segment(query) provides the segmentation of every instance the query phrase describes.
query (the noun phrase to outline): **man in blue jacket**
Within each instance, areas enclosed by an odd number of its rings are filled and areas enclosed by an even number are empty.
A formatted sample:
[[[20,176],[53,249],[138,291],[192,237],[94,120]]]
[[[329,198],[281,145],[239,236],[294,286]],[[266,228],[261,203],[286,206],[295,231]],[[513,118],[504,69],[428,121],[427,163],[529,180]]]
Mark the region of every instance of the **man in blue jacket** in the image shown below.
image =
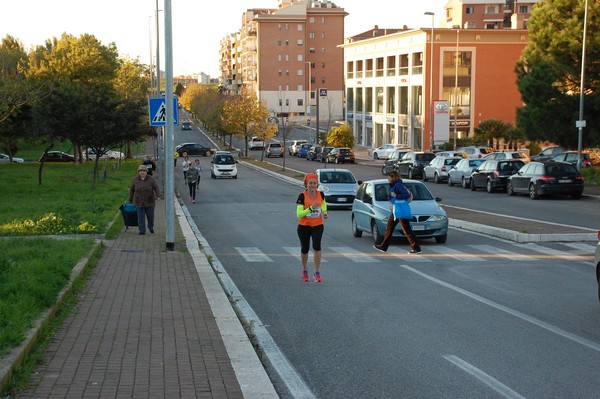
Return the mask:
[[[386,230],[383,241],[378,245],[372,246],[377,250],[386,253],[395,228],[400,221],[403,232],[409,243],[411,248],[408,253],[411,254],[421,253],[421,248],[417,242],[416,237],[410,225],[410,219],[396,219],[394,215],[393,206],[393,201],[397,199],[409,200],[411,193],[404,185],[397,170],[393,170],[388,173],[388,179],[390,187],[389,193],[389,197],[391,213],[386,226]]]

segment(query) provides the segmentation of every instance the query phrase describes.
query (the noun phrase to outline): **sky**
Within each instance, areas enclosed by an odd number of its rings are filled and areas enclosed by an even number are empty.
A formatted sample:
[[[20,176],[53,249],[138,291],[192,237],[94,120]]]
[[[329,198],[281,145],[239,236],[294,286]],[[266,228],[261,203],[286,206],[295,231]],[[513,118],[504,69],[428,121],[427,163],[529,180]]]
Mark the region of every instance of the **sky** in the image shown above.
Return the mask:
[[[120,55],[138,59],[145,64],[149,64],[151,56],[155,58],[156,38],[154,17],[157,0],[104,0],[100,1],[78,0],[5,0],[0,13],[0,39],[10,35],[21,41],[26,49],[43,44],[48,39],[59,37],[65,32],[76,37],[85,33],[93,35],[105,45],[114,42]],[[241,26],[242,15],[248,8],[277,8],[278,0],[171,0],[173,72],[174,76],[196,74],[202,72],[218,78],[219,43],[226,35],[237,31]],[[368,30],[377,25],[381,28],[401,28],[404,24],[411,28],[431,28],[432,17],[423,14],[427,11],[435,12],[434,23],[438,27],[438,21],[445,16],[444,7],[448,0],[333,0],[334,4],[345,9],[349,14],[345,19],[345,38]],[[160,27],[160,49],[161,69],[164,69],[164,0],[158,0]]]

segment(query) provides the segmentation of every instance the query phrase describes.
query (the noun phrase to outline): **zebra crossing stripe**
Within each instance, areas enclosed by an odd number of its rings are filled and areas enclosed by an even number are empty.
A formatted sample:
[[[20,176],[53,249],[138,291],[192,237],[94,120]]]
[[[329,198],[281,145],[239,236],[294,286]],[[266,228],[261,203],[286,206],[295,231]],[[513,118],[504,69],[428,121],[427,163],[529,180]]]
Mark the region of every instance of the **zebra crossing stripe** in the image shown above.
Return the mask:
[[[576,250],[577,250],[577,255],[589,255],[594,254],[596,246],[591,244],[572,242],[564,243],[564,246],[565,245]]]
[[[537,261],[538,259],[528,255],[519,254],[517,253],[501,249],[491,245],[468,245],[471,247],[480,251],[495,255],[499,257],[505,258],[510,260],[519,261]]]
[[[356,263],[376,263],[381,261],[374,257],[365,254],[353,248],[349,247],[330,247],[329,249],[342,255],[347,258]]]
[[[485,259],[474,255],[462,252],[449,248],[446,246],[429,246],[425,247],[427,252],[431,251],[443,255],[448,256],[452,258],[457,259],[464,262],[485,262]]]
[[[259,248],[255,247],[235,247],[234,249],[248,262],[273,262],[273,260],[267,255],[262,252]]]
[[[301,247],[283,247],[284,250],[292,256],[296,258],[296,259],[300,261],[301,259],[300,252],[301,254]],[[308,262],[310,263],[314,263],[314,254],[311,250],[309,253]],[[321,263],[325,263],[328,261],[322,257],[321,262]]]
[[[567,260],[586,261],[582,256],[575,255],[567,252],[546,247],[536,244],[532,244],[530,243],[526,244],[522,244],[516,243],[515,246],[544,254],[546,258],[558,258]]]

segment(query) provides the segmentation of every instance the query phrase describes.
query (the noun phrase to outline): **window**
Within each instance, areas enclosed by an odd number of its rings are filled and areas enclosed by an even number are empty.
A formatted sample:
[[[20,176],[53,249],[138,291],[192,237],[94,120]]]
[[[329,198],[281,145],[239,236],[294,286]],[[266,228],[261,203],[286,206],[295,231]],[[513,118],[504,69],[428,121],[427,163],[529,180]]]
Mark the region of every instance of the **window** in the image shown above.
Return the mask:
[[[289,25],[287,24],[285,24],[285,30],[288,31],[289,29]]]
[[[303,69],[298,69],[297,74],[299,76],[303,76]]]
[[[281,46],[282,42],[282,40],[280,39],[278,39],[278,45]]]
[[[289,76],[289,71],[290,70],[286,69],[286,76]]]
[[[289,56],[287,53],[285,56],[285,61],[289,61]]]
[[[286,106],[289,106],[289,99],[286,99],[285,103],[286,101]]]
[[[404,114],[404,115],[408,114],[408,87],[404,86],[403,86],[399,88],[400,90],[400,114]]]
[[[303,44],[303,40],[302,39],[298,39],[297,41],[297,45],[300,46],[304,45]]]
[[[278,71],[278,75],[281,76],[282,76],[282,71],[280,68]]]
[[[366,88],[365,103],[365,111],[368,112],[372,112],[373,108],[372,100],[373,96],[373,88],[369,87]]]
[[[354,71],[353,73],[354,64],[351,60],[350,62],[347,62],[347,78],[350,79],[354,78]]]
[[[282,25],[280,24],[278,24],[278,30],[281,30],[282,29]]]
[[[322,62],[322,67],[324,70],[325,66],[325,62]]]
[[[297,91],[301,91],[300,92],[304,91],[303,86],[301,83],[300,85],[298,85]]]
[[[415,115],[422,115],[423,107],[423,105],[422,86],[413,86],[412,91],[412,114]]]
[[[352,88],[348,88],[347,93],[347,104],[348,112],[353,112],[354,110],[354,91]]]
[[[289,84],[286,84],[286,91],[289,91]],[[286,105],[289,105],[289,100],[286,100]]]
[[[315,54],[315,48],[310,48],[309,51],[309,53],[314,54]]]
[[[311,76],[310,82],[311,84],[315,84],[316,83],[316,79],[315,76]]]
[[[303,62],[303,54],[298,54],[297,57],[297,61],[302,62]]]
[[[527,5],[520,5],[519,8],[519,13],[524,14],[529,13],[529,9]]]
[[[363,110],[363,88],[356,88],[356,97],[355,108],[357,112],[362,112]]]
[[[302,31],[303,29],[303,25],[301,24],[297,24],[297,29],[298,31]]]
[[[283,105],[282,100],[283,99],[279,99],[279,106],[282,106]]]
[[[325,24],[325,17],[321,17],[321,23],[324,24]]]
[[[321,38],[324,39],[325,39],[325,32],[321,32]]]
[[[315,34],[314,32],[310,32],[309,34],[309,38],[311,39],[315,39]]]
[[[321,83],[323,83],[324,85],[325,81],[325,77],[322,77],[321,79]]]
[[[383,104],[384,106],[384,92],[383,87],[376,87],[375,89],[376,103],[376,112],[379,113],[383,113],[384,111]]]
[[[282,56],[280,53],[278,56],[278,61],[282,61]]]
[[[303,106],[303,99],[298,99],[297,101],[297,105],[299,106]]]
[[[289,46],[289,40],[286,39],[285,42],[286,46]]]
[[[309,19],[309,23],[314,24],[315,20],[314,17],[310,17]]]
[[[387,90],[387,106],[388,104],[387,111],[388,113],[393,114],[395,113],[395,87],[388,87]]]
[[[469,7],[465,7],[465,14],[474,14],[474,7],[472,6],[467,6]]]
[[[489,5],[487,6],[486,7],[486,14],[497,14],[498,12],[498,6],[494,5]]]

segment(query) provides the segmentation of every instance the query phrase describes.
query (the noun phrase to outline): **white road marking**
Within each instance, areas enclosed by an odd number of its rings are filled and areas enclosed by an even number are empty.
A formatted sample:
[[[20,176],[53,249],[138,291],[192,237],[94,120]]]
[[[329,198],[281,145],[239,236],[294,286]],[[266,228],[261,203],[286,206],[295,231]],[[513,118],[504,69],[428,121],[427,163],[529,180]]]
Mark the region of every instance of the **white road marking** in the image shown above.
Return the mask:
[[[454,355],[443,355],[444,358],[472,376],[479,380],[505,398],[512,399],[525,399],[523,396],[514,391],[504,384],[495,379],[486,373]]]
[[[585,261],[585,259],[580,256],[567,253],[563,251],[554,249],[536,244],[526,243],[528,244],[521,244],[517,243],[513,244],[521,248],[529,249],[530,250],[541,253],[549,257],[564,259],[568,260]]]
[[[262,262],[260,263],[269,262],[273,262],[273,260],[267,255],[262,252],[259,248],[255,247],[235,247],[234,249],[248,262]]]
[[[293,256],[298,260],[300,261],[301,259],[300,253],[301,249],[301,247],[283,247],[284,250],[288,253]],[[314,263],[314,254],[312,250],[312,248],[309,253],[308,263]],[[325,263],[328,261],[322,257],[321,262],[321,263]]]
[[[374,257],[365,254],[353,248],[349,247],[330,247],[329,249],[342,255],[347,258],[356,263],[376,263],[381,261]]]
[[[528,255],[519,254],[515,252],[513,252],[498,248],[494,246],[490,245],[469,245],[469,246],[478,250],[484,252],[496,255],[499,257],[505,258],[510,260],[519,261],[535,261],[539,259],[537,259]]]
[[[487,261],[483,258],[463,252],[452,249],[446,246],[428,246],[426,251],[431,251],[439,254],[448,256],[455,259],[466,262],[483,262]]]

